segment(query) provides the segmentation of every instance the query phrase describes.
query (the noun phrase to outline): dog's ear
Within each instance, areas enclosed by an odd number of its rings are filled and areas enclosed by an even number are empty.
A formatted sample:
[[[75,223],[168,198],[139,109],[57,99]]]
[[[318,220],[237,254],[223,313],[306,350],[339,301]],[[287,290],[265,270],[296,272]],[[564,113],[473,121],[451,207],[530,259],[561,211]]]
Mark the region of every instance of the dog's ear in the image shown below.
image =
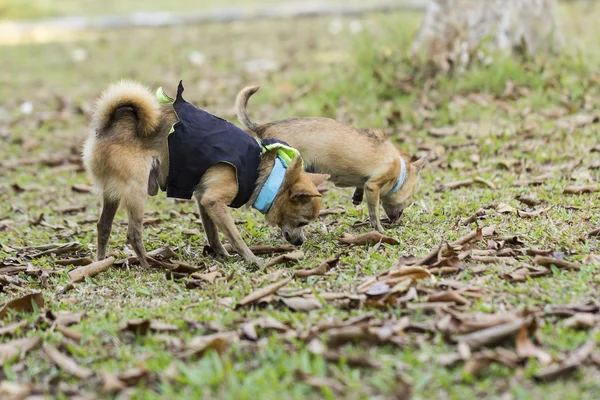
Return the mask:
[[[292,160],[286,171],[283,184],[284,184],[284,187],[291,187],[295,185],[300,179],[303,172],[302,165],[302,160],[298,157]]]
[[[427,160],[427,158],[428,157],[424,156],[410,164],[416,168],[416,172],[419,173],[420,171],[424,166]]]
[[[159,170],[160,164],[159,160],[154,156],[152,159],[151,167],[148,179],[148,193],[151,197],[157,195],[159,188],[159,180],[160,172]]]
[[[297,184],[293,185],[290,191],[290,196],[292,200],[298,200],[302,201],[314,197],[322,197],[316,186],[310,184],[306,184],[302,182],[298,182]]]
[[[326,181],[330,178],[330,175],[328,174],[307,173],[307,174],[313,183],[317,187]]]

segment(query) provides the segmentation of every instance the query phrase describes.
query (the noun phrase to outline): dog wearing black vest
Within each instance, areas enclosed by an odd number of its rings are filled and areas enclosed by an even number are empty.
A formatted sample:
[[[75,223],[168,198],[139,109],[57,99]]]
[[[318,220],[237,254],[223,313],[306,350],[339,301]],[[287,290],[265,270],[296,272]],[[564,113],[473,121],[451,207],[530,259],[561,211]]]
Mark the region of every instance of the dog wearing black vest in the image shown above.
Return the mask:
[[[268,223],[280,227],[287,241],[298,246],[304,242],[302,227],[318,218],[321,204],[320,194],[316,187],[327,179],[329,175],[305,173],[299,153],[282,142],[256,140],[232,124],[186,102],[183,98],[183,84],[179,85],[176,99],[171,99],[160,89],[155,97],[146,87],[132,81],[122,81],[109,87],[98,100],[93,117],[94,134],[86,141],[83,154],[86,167],[101,192],[103,201],[102,213],[97,225],[98,235],[97,259],[104,259],[114,217],[120,205],[124,206],[128,215],[127,238],[143,267],[149,266],[142,238],[144,207],[148,195],[156,195],[159,189],[166,191],[168,197],[189,199],[193,197],[197,203],[210,248],[219,256],[230,256],[219,239],[218,230],[225,235],[235,251],[251,264],[262,265],[264,261],[252,253],[242,238],[227,208],[252,205],[264,214]]]

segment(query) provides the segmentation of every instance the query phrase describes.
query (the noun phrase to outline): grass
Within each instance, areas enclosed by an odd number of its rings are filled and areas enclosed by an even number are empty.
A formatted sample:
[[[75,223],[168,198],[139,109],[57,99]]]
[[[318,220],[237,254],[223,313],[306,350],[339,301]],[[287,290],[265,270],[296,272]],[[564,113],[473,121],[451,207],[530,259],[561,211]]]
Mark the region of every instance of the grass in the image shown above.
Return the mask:
[[[67,168],[53,168],[37,163],[12,169],[5,166],[20,158],[76,154],[87,135],[91,104],[105,86],[119,78],[132,78],[172,93],[181,78],[186,84],[187,100],[234,121],[234,95],[246,84],[260,83],[263,89],[253,98],[249,110],[257,122],[295,115],[331,116],[359,127],[382,127],[394,132],[393,140],[412,154],[421,155],[428,146],[442,146],[450,166],[424,168],[415,204],[405,214],[399,227],[386,231],[401,244],[376,248],[356,247],[346,250],[335,274],[293,282],[293,287],[353,292],[364,277],[386,271],[402,255],[422,256],[445,240],[454,240],[470,230],[457,223],[483,206],[503,202],[521,208],[514,196],[533,193],[553,208],[545,215],[531,220],[493,212],[479,224],[496,226],[502,234],[520,235],[528,246],[563,251],[570,260],[582,260],[587,254],[600,252],[598,240],[584,235],[600,225],[598,194],[563,195],[564,186],[587,183],[586,174],[597,183],[599,154],[588,150],[598,143],[598,124],[568,130],[544,114],[557,107],[569,114],[594,112],[598,106],[599,54],[592,42],[599,32],[594,22],[600,13],[565,5],[561,12],[570,44],[560,58],[521,62],[500,58],[489,67],[477,66],[462,75],[436,78],[427,92],[425,81],[403,58],[420,18],[417,14],[395,13],[363,17],[361,34],[329,34],[330,19],[255,22],[89,33],[69,43],[4,47],[0,61],[0,161],[0,215],[14,222],[0,234],[2,245],[25,246],[76,240],[84,245],[79,255],[94,255],[96,235],[93,219],[98,215],[100,203],[90,194],[72,193],[72,184],[89,184],[84,172]],[[394,397],[397,368],[411,379],[414,398],[499,398],[507,393],[518,399],[558,399],[599,398],[598,369],[589,365],[564,380],[537,385],[531,378],[541,367],[532,362],[519,372],[495,365],[476,378],[466,375],[460,367],[441,367],[436,360],[453,349],[439,334],[413,341],[410,346],[345,346],[346,354],[369,354],[383,367],[378,370],[351,367],[346,362],[330,363],[308,351],[303,341],[283,337],[272,331],[261,331],[256,350],[234,344],[221,358],[212,352],[197,360],[177,360],[162,334],[130,339],[118,330],[133,318],[157,318],[180,327],[175,337],[185,340],[210,332],[209,323],[239,330],[240,322],[268,315],[301,331],[330,318],[342,319],[367,313],[386,319],[408,315],[414,321],[432,322],[436,315],[395,308],[374,310],[364,307],[347,311],[329,306],[309,313],[295,313],[279,306],[234,310],[223,305],[223,299],[232,298],[235,303],[254,289],[265,272],[250,269],[237,257],[222,262],[202,255],[204,236],[181,234],[185,228],[198,228],[192,202],[175,202],[159,195],[148,202],[148,214],[163,221],[144,230],[147,250],[169,245],[178,248],[178,257],[189,264],[214,266],[231,279],[189,291],[181,281],[166,280],[164,270],[144,271],[136,267],[113,268],[60,296],[55,289],[68,281],[67,273],[50,278],[51,288],[43,289],[33,277],[23,288],[5,287],[0,302],[18,297],[21,291],[43,290],[48,310],[87,311],[82,323],[73,328],[83,333],[82,345],[66,341],[59,332],[43,326],[16,335],[20,337],[41,336],[46,343],[65,346],[72,357],[93,371],[121,371],[141,365],[159,377],[131,389],[131,398],[338,398],[330,388],[315,389],[295,378],[297,369],[316,376],[331,376],[345,384],[343,398]],[[484,279],[485,297],[471,305],[470,310],[490,312],[597,300],[599,279],[597,261],[576,272],[555,270],[553,275],[514,284],[500,278],[507,268],[498,264],[479,274],[469,272],[449,278],[467,282]],[[342,234],[360,232],[351,225],[366,218],[366,206],[352,207],[349,190],[332,190],[324,197],[324,207],[344,206],[349,214],[326,218],[308,228],[303,268],[309,268],[340,251],[337,240]],[[37,383],[60,381],[79,383],[51,364],[38,352],[32,352],[21,362],[5,364],[2,373],[6,380]],[[540,344],[556,357],[590,340],[590,333],[567,328],[558,320],[548,319],[539,331]],[[267,227],[257,212],[233,211],[245,239],[252,244],[283,243],[277,232]],[[499,189],[476,186],[441,192],[434,190],[439,184],[478,176],[493,181]],[[244,70],[244,61],[267,58],[280,64],[277,73],[252,73]],[[122,253],[125,243],[124,214],[118,213],[109,248]],[[427,134],[430,126],[457,125],[459,134],[438,139]],[[551,172],[552,177],[537,187],[514,187],[512,182]],[[66,217],[53,209],[68,205],[86,205],[85,212]],[[509,79],[525,91],[514,98],[500,99]],[[61,102],[81,107],[83,113],[68,112],[64,118],[53,114]],[[193,65],[187,57],[195,50],[207,56],[204,65]],[[53,256],[31,260],[36,267],[55,267]],[[27,317],[33,325],[37,315],[13,315],[4,318],[4,325]],[[499,168],[499,162],[515,159],[524,170]],[[29,223],[43,213],[48,226],[64,225],[65,230]],[[404,91],[398,82],[414,76],[413,92]],[[165,371],[173,361],[178,369],[174,378],[166,378]],[[32,102],[34,112],[28,115],[20,111],[23,102]],[[79,382],[83,390],[95,390],[91,381]],[[73,51],[85,54],[85,61],[77,61]],[[0,260],[11,255],[0,249]],[[14,191],[14,183],[26,190]]]

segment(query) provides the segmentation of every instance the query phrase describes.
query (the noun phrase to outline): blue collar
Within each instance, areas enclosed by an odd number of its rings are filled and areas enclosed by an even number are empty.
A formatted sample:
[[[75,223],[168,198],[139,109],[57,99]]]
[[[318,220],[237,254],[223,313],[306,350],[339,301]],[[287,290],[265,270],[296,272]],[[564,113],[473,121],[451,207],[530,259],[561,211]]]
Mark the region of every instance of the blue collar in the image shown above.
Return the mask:
[[[398,177],[393,186],[384,196],[389,196],[397,192],[403,185],[405,181],[407,173],[407,169],[406,164],[403,158],[404,157],[400,157],[401,165],[401,169],[399,177]]]
[[[278,156],[277,156],[272,170],[269,176],[260,191],[255,202],[254,201],[253,207],[263,214],[267,213],[276,197],[279,190],[283,183],[287,167]]]

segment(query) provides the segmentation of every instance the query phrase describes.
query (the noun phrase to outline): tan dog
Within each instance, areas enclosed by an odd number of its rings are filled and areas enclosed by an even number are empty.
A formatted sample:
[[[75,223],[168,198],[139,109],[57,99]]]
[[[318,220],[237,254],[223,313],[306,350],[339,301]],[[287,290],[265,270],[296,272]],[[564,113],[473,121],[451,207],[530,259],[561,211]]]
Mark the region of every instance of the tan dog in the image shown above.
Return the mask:
[[[102,193],[103,205],[101,216],[98,222],[98,259],[104,259],[113,220],[119,205],[125,206],[129,218],[127,238],[138,256],[142,266],[147,267],[146,253],[142,240],[142,225],[147,194],[156,195],[159,188],[165,190],[169,173],[169,159],[168,136],[172,127],[178,120],[172,104],[160,104],[148,89],[136,83],[124,81],[110,86],[98,100],[93,119],[94,135],[87,140],[84,149],[84,163]],[[218,236],[219,230],[225,235],[235,249],[247,262],[261,265],[263,260],[255,256],[242,239],[232,217],[227,209],[238,193],[236,169],[227,163],[218,163],[209,168],[195,186],[193,196],[197,202],[209,245],[219,256],[229,256]],[[287,168],[281,185],[266,215],[267,223],[281,227],[287,240],[294,244],[301,244],[303,240],[302,227],[318,217],[321,201],[317,186],[327,179],[326,175],[310,174],[303,171],[301,159],[297,158]],[[272,150],[265,153],[259,161],[258,178],[248,204],[253,203],[274,166],[278,151]]]
[[[251,86],[243,89],[237,96],[236,109],[239,121],[260,138],[274,138],[285,141],[300,151],[308,169],[329,174],[331,181],[338,187],[357,187],[353,198],[356,204],[360,203],[364,189],[369,212],[369,218],[372,228],[383,231],[378,215],[378,207],[380,200],[386,213],[393,223],[400,218],[404,209],[412,203],[418,180],[419,173],[426,161],[425,157],[411,163],[408,154],[394,146],[382,133],[369,130],[358,130],[328,118],[290,118],[259,125],[251,122],[247,114],[247,103],[249,98],[258,91],[259,86]]]

